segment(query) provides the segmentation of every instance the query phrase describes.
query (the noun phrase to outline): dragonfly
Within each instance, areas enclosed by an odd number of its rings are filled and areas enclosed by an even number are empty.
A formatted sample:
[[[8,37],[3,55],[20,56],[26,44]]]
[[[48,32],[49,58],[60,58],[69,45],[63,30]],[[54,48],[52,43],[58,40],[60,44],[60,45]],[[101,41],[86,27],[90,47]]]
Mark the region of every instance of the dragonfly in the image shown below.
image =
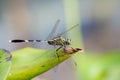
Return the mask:
[[[58,46],[59,46],[56,50],[56,54],[59,59],[59,56],[57,55],[57,51],[63,48],[65,49],[65,48],[71,44],[71,39],[65,38],[61,36],[63,35],[74,28],[79,26],[79,24],[74,25],[69,29],[60,34],[59,34],[54,37],[53,37],[55,32],[56,32],[58,25],[60,21],[59,19],[58,19],[55,24],[50,34],[49,35],[46,40],[27,40],[19,39],[9,40],[10,43],[22,43],[26,42],[24,43],[35,42],[46,42],[50,45],[54,46],[55,49],[57,45]],[[50,38],[51,38],[51,39],[50,40]]]

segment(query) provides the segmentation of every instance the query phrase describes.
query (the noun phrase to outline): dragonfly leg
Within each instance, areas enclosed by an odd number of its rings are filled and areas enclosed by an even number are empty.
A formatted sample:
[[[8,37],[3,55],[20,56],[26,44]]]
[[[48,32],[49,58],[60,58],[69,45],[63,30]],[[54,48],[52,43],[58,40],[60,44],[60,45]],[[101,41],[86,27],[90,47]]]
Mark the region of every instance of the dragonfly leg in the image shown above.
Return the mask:
[[[57,58],[57,62],[59,62],[59,56],[57,50],[58,52],[59,48],[54,51],[56,51],[55,54]],[[55,44],[54,47],[56,48]]]
[[[62,48],[66,48],[66,45],[62,42],[59,43],[63,44],[58,48],[56,50],[56,55],[58,59],[59,62],[59,58],[58,51]],[[55,46],[55,45],[54,44],[54,46]]]
[[[58,51],[64,46],[60,46],[60,47],[56,49],[56,55],[58,59],[59,62],[59,58]]]
[[[63,46],[60,46],[60,47],[56,49],[56,51],[60,50]]]

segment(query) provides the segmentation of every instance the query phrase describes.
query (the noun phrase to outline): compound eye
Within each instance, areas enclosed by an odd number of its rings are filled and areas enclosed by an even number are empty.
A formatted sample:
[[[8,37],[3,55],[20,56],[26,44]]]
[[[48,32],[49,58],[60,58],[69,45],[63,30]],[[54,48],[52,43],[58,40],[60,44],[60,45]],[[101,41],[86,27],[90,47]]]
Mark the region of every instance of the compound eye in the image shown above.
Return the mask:
[[[71,39],[68,39],[68,42],[71,42]]]

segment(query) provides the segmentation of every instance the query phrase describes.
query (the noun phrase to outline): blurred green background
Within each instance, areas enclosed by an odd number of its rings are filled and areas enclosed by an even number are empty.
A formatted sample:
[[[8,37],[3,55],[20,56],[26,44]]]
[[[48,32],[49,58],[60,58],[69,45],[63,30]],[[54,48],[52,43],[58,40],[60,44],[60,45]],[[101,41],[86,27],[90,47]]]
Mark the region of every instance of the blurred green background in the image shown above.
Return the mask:
[[[48,71],[48,72],[41,75],[36,78],[37,79],[41,78],[47,80],[119,80],[120,72],[120,40],[120,26],[119,28],[120,22],[120,9],[119,11],[120,4],[119,6],[120,1],[118,0],[65,0],[0,0],[0,34],[1,38],[0,43],[0,48],[2,48],[6,49],[10,51],[14,51],[25,47],[29,47],[42,48],[44,44],[40,43],[41,44],[35,43],[28,43],[12,44],[8,42],[9,40],[14,39],[40,39],[45,40],[49,34],[53,27],[56,21],[56,20],[60,19],[61,21],[57,30],[56,34],[62,33],[62,32],[76,24],[80,24],[80,26],[76,29],[72,30],[67,36],[72,39],[72,47],[77,47],[84,48],[84,53],[82,54],[78,54],[75,56],[75,60],[77,64],[75,67],[76,69],[73,68],[74,64],[70,63],[71,59],[63,63],[58,67],[57,72],[53,70]]]

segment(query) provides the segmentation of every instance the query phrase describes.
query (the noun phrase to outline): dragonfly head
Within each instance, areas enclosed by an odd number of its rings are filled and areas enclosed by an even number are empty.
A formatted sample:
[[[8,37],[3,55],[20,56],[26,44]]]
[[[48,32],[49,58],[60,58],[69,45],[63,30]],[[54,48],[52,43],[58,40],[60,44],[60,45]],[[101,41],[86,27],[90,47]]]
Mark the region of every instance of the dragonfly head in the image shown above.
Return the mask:
[[[71,41],[71,39],[66,39],[66,43],[65,41],[66,45],[70,45]]]

